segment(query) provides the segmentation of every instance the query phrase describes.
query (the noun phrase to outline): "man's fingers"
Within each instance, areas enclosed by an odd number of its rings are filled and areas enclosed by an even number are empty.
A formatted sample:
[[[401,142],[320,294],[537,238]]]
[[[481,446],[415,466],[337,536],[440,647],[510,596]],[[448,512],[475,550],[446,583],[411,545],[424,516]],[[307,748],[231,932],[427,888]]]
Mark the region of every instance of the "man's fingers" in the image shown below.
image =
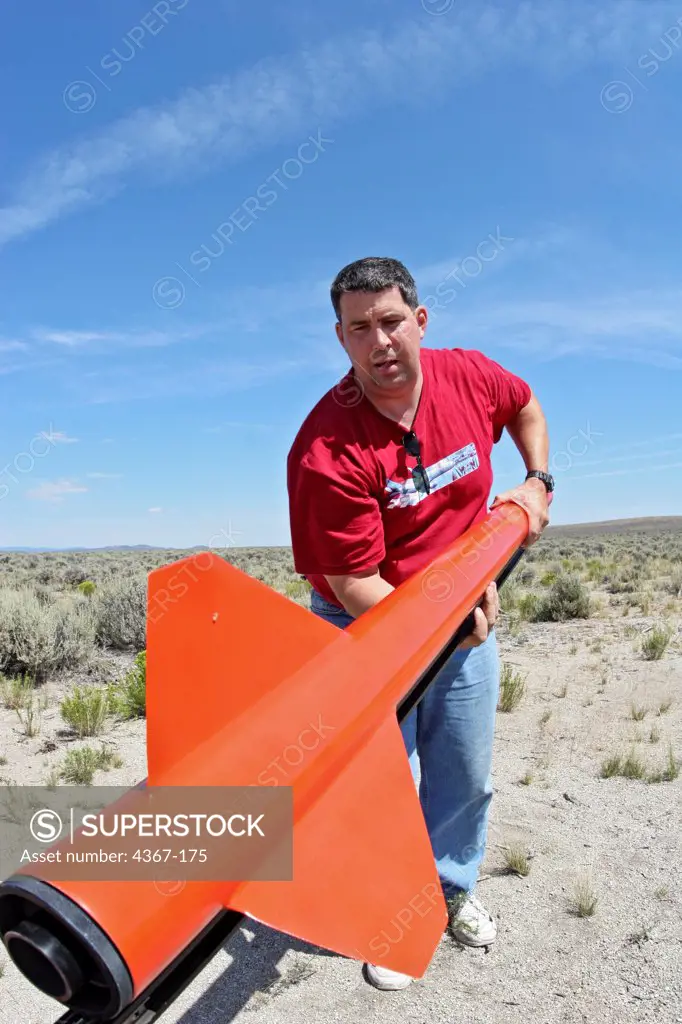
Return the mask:
[[[482,611],[489,627],[494,626],[499,615],[499,594],[495,582],[491,582],[486,589],[481,606]]]
[[[490,631],[494,626],[499,615],[499,599],[497,587],[495,582],[491,582],[487,587],[480,605],[473,610],[474,626],[471,633],[456,647],[461,650],[481,645],[487,640]]]
[[[473,631],[473,635],[479,643],[483,643],[487,639],[489,628],[489,619],[482,607],[477,607],[474,612],[475,620],[475,626]]]

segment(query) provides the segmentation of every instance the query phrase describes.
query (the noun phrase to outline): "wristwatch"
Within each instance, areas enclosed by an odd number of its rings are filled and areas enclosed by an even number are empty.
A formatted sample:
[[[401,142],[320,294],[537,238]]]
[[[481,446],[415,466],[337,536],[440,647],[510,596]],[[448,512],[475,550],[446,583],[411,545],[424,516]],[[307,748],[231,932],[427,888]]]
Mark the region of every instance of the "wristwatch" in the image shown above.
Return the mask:
[[[530,478],[538,478],[544,483],[546,490],[549,493],[554,491],[554,478],[550,474],[537,470],[529,470],[526,475],[526,481]]]

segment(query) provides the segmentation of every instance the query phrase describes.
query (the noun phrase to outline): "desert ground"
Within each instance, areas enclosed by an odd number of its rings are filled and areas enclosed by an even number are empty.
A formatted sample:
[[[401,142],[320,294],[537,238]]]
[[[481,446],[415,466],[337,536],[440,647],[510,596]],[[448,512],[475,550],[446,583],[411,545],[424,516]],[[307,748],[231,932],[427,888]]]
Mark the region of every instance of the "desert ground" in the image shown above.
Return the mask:
[[[489,841],[477,893],[498,919],[498,941],[487,950],[464,948],[445,934],[426,975],[404,992],[382,993],[365,983],[359,963],[308,945],[252,921],[238,931],[161,1019],[168,1024],[294,1024],[312,1019],[327,1024],[496,1022],[682,1022],[682,778],[682,517],[552,527],[524,557],[501,592],[503,612],[497,626],[503,678],[498,714]],[[133,786],[146,776],[144,690],[146,573],[191,552],[132,549],[76,552],[0,552],[0,783],[29,785],[102,784]],[[0,1024],[47,1024],[60,1016],[64,1008],[32,987],[0,949]],[[289,548],[221,550],[221,556],[306,607],[309,589],[294,573]]]

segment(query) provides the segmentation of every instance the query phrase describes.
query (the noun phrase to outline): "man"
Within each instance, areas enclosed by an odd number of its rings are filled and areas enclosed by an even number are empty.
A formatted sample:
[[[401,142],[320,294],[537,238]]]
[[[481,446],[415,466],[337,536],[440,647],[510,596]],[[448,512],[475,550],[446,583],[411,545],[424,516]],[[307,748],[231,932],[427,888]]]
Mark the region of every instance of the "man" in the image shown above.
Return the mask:
[[[430,562],[468,528],[485,517],[492,483],[491,451],[505,427],[522,455],[528,475],[521,485],[496,497],[493,504],[513,500],[527,510],[530,526],[526,545],[535,542],[548,522],[548,491],[554,487],[547,468],[549,445],[545,417],[528,384],[476,350],[422,348],[429,312],[419,304],[414,280],[402,263],[391,258],[364,258],[341,269],[330,289],[338,339],[352,363],[349,373],[317,403],[301,427],[288,456],[288,483],[293,553],[296,570],[312,583],[311,611],[342,629],[389,594],[397,585]],[[484,853],[490,800],[493,734],[499,682],[499,665],[494,628],[499,608],[495,584],[491,583],[475,616],[475,631],[460,644],[402,728],[450,916],[450,930],[460,941],[476,947],[492,943],[497,931],[492,918],[473,893]],[[409,976],[367,964],[367,979],[379,989],[402,989],[412,980]]]

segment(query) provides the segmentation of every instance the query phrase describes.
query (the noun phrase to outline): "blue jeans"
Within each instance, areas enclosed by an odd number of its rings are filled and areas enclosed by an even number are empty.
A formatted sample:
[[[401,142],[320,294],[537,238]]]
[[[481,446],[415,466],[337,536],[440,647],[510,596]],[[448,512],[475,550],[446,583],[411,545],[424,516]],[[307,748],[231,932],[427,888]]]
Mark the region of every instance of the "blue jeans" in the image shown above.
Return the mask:
[[[485,850],[492,785],[491,772],[494,729],[499,689],[499,661],[495,631],[478,647],[454,652],[442,668],[419,704],[402,723],[401,727],[444,893],[448,897],[474,889]],[[351,615],[324,599],[316,590],[311,593],[311,611],[342,630],[354,620]]]

